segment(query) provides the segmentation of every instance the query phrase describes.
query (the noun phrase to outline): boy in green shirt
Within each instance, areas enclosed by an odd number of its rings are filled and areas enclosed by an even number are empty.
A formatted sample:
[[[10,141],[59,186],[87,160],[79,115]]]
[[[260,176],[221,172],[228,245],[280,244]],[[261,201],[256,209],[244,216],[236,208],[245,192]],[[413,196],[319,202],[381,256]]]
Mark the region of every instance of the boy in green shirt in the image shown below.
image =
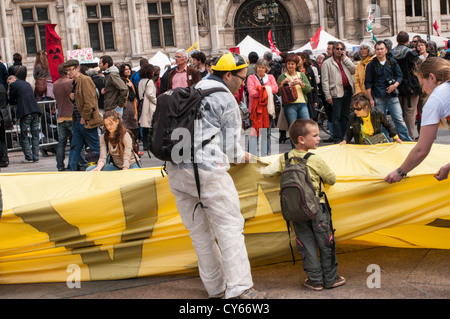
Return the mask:
[[[324,288],[334,288],[345,284],[345,279],[337,274],[337,264],[335,248],[335,242],[330,209],[323,195],[320,200],[320,207],[315,219],[305,222],[293,222],[296,238],[297,246],[303,260],[303,268],[308,276],[303,285],[318,292]],[[298,119],[289,127],[289,135],[296,148],[289,152],[289,158],[296,157],[303,157],[307,154],[309,150],[317,148],[320,140],[319,133],[319,128],[316,122],[308,119]],[[317,196],[319,196],[320,184],[321,179],[324,183],[331,185],[335,184],[336,180],[336,175],[323,160],[319,155],[313,155],[308,159],[307,164],[312,182],[315,188]],[[283,172],[285,167],[285,162],[284,155],[281,155],[278,160],[266,167],[263,172],[265,176]],[[320,260],[318,254],[318,248],[320,252]]]

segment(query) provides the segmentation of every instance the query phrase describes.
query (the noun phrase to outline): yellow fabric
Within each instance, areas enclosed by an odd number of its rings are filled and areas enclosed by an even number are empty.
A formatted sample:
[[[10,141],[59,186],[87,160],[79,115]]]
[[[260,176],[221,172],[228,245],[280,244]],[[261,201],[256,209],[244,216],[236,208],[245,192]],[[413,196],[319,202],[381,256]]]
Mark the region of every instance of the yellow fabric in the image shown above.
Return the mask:
[[[182,223],[175,207],[174,199],[169,190],[167,177],[162,178],[160,168],[109,172],[72,172],[0,174],[3,216],[0,221],[0,283],[65,282],[72,273],[67,270],[76,265],[81,270],[80,277],[83,281],[127,278],[181,272],[197,267],[197,259],[187,232]],[[337,183],[326,190],[331,205],[337,241],[399,247],[424,247],[450,250],[450,181],[437,182],[433,176],[438,169],[449,161],[450,145],[434,145],[429,156],[400,183],[391,185],[382,181],[386,174],[401,165],[415,143],[372,145],[332,145],[314,150],[337,175]],[[285,223],[280,212],[279,191],[279,175],[265,178],[260,172],[267,164],[278,159],[278,154],[255,163],[234,166],[229,170],[239,193],[242,214],[246,221],[244,232],[251,262],[289,255],[288,237]]]

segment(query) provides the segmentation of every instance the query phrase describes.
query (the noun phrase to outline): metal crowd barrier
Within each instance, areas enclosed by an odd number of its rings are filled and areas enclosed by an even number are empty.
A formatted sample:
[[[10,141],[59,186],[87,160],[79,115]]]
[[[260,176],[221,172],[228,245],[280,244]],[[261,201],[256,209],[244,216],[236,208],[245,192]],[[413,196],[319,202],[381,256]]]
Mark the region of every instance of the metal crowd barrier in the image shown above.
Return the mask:
[[[57,123],[56,100],[50,100],[48,101],[41,101],[37,103],[41,109],[42,115],[40,119],[40,148],[49,146],[58,145],[58,128]],[[15,151],[21,151],[22,149],[19,142],[20,126],[18,119],[15,125],[14,123],[12,130],[6,130],[6,140],[8,147],[8,152]],[[29,131],[28,133],[28,137],[30,140],[31,145],[31,136]],[[11,118],[13,118],[11,115],[11,108],[9,108]]]

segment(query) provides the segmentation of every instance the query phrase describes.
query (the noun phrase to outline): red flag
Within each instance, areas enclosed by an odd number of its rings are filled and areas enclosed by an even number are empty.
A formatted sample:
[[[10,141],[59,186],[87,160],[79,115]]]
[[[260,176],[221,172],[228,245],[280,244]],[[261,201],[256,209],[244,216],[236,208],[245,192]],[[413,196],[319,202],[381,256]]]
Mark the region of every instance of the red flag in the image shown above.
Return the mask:
[[[321,27],[319,27],[318,31],[316,33],[309,41],[312,48],[312,50],[318,49],[317,48],[319,44],[321,29]]]
[[[433,26],[436,31],[438,36],[440,36],[438,31],[439,27],[436,20],[435,21],[433,25]]]
[[[240,48],[238,47],[233,47],[229,48],[229,50],[231,53],[235,53],[240,54]]]
[[[56,32],[55,29],[56,24],[45,24],[46,36],[46,48],[48,60],[49,67],[53,83],[59,78],[58,66],[64,62],[64,56],[62,46],[61,39]]]
[[[268,39],[270,46],[271,52],[275,53],[280,56],[281,52],[275,45],[272,40],[272,38],[271,29],[268,34]]]

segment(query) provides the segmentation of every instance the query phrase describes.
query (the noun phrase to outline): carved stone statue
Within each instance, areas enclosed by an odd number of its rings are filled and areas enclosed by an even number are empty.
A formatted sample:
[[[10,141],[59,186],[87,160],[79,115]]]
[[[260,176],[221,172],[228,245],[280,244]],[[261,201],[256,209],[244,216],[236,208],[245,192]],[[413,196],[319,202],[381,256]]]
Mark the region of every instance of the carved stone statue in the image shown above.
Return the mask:
[[[335,11],[335,1],[333,0],[326,0],[327,12],[327,18],[335,19],[336,18]]]
[[[198,25],[201,27],[206,28],[207,26],[207,11],[206,4],[205,0],[197,0],[197,13]]]

